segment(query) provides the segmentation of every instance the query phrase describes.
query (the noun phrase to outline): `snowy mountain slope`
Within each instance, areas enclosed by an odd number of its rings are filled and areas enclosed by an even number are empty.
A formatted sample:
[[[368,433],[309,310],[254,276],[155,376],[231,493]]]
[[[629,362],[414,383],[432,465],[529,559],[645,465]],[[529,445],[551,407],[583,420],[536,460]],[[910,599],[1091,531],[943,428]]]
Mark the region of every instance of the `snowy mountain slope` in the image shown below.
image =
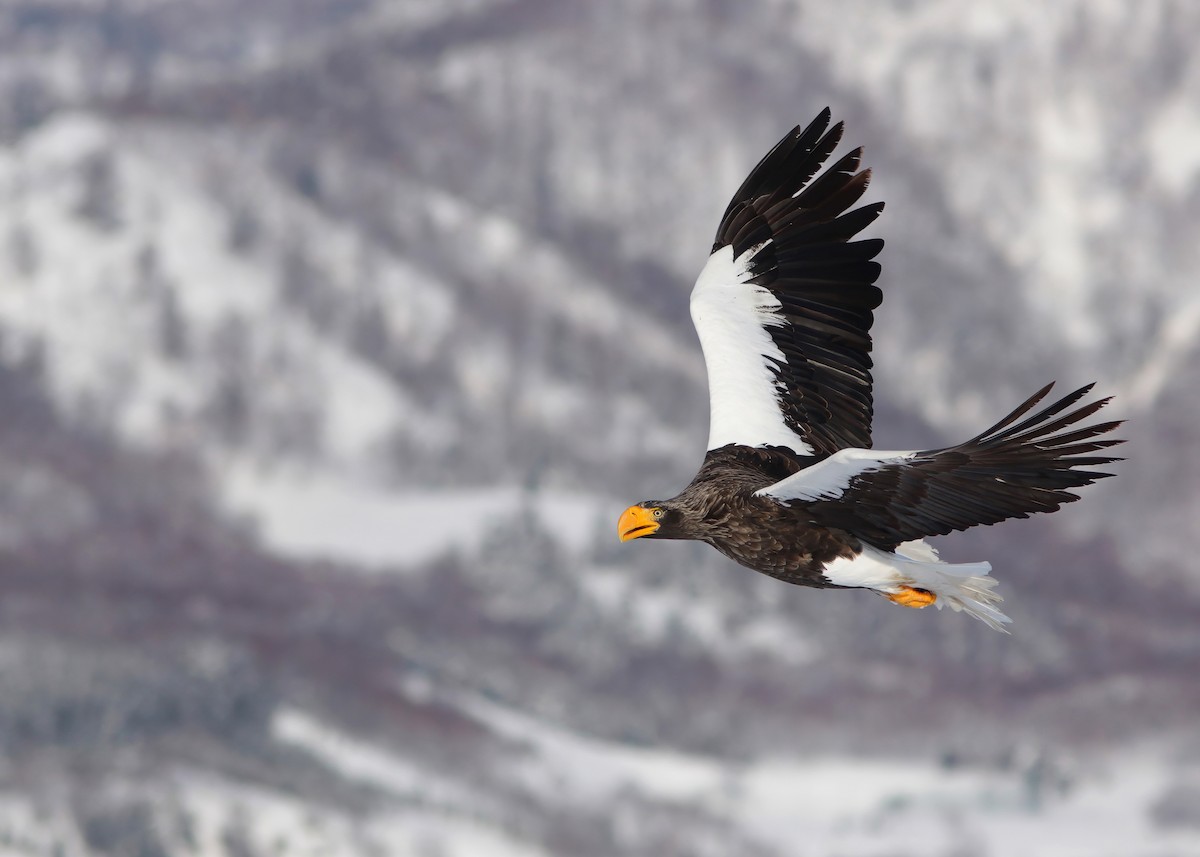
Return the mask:
[[[327,348],[297,313],[286,311],[273,270],[226,251],[227,225],[211,201],[189,197],[186,179],[171,163],[116,155],[123,139],[103,123],[82,116],[61,118],[9,156],[5,167],[9,186],[15,188],[8,229],[28,246],[28,258],[9,271],[4,310],[9,329],[48,354],[49,377],[58,398],[74,411],[143,445],[237,442],[266,454],[291,443],[330,447],[330,456],[350,462],[393,426],[404,401],[375,370]],[[305,417],[318,437],[303,438]],[[266,313],[273,316],[269,329],[255,321]],[[238,384],[255,384],[253,398]],[[185,195],[183,204],[173,204],[173,194]]]
[[[59,400],[140,444],[197,444],[264,464],[307,466],[324,460],[338,472],[373,472],[381,463],[403,479],[411,468],[452,457],[481,465],[484,453],[512,453],[502,445],[517,430],[542,443],[559,433],[592,433],[592,457],[640,447],[644,460],[676,460],[682,440],[671,428],[640,430],[651,419],[649,404],[632,394],[612,390],[610,417],[601,425],[574,378],[589,365],[620,373],[620,360],[652,360],[659,370],[648,386],[650,395],[683,377],[693,387],[701,374],[688,349],[643,322],[624,323],[628,311],[549,248],[529,241],[500,219],[476,216],[442,194],[428,201],[434,230],[481,247],[489,270],[468,263],[449,284],[357,233],[299,204],[250,163],[229,163],[231,141],[203,143],[166,129],[121,127],[81,116],[58,119],[25,141],[7,158],[9,261],[3,311],[8,328],[47,353],[49,373]],[[503,312],[546,332],[488,329],[483,321],[497,312],[497,296],[475,291],[487,277],[505,284]],[[544,364],[567,348],[593,351],[573,357],[577,365]],[[509,422],[502,437],[488,436],[498,410]],[[533,362],[518,367],[510,356],[519,342]],[[444,395],[444,382],[463,391],[453,399]],[[529,467],[536,449],[514,463]]]

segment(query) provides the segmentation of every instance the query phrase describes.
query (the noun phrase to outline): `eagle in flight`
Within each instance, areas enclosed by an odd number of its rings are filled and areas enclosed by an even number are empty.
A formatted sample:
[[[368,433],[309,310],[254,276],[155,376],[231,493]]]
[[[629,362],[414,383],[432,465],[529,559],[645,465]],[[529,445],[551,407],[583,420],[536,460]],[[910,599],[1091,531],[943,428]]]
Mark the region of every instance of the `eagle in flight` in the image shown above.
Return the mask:
[[[720,222],[712,252],[691,294],[690,307],[708,371],[711,415],[708,450],[696,478],[673,499],[638,502],[619,516],[618,533],[622,542],[640,538],[703,540],[741,565],[803,587],[872,589],[899,605],[921,608],[931,604],[963,610],[1001,632],[1011,620],[1001,611],[989,562],[945,564],[924,538],[1056,509],[1079,498],[1071,490],[1112,474],[1089,469],[1121,459],[1095,454],[1122,441],[1103,437],[1121,422],[1077,426],[1109,400],[1081,404],[1091,384],[1047,405],[1048,384],[990,428],[958,446],[920,451],[871,450],[872,393],[870,325],[883,295],[877,285],[881,239],[852,240],[882,212],[882,202],[848,210],[865,192],[871,171],[859,171],[862,149],[853,150],[814,178],[842,138],[842,122],[831,126],[828,108],[805,128],[795,127],[760,161],[733,197]]]

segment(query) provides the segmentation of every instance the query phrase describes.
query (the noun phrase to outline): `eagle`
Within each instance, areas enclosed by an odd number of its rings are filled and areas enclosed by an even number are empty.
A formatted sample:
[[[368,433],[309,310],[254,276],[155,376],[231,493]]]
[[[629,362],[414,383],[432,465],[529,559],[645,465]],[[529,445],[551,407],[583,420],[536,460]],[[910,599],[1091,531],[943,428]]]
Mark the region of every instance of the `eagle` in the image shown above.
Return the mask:
[[[709,446],[697,476],[673,499],[640,501],[619,516],[618,538],[690,539],[705,542],[739,564],[792,584],[810,587],[871,590],[904,607],[950,606],[1007,633],[989,562],[944,563],[925,538],[1054,510],[1079,498],[1072,490],[1113,474],[1092,469],[1122,459],[1098,453],[1123,441],[1105,437],[1120,421],[1079,426],[1108,402],[1107,398],[1082,404],[1093,384],[1046,404],[1051,382],[986,430],[957,446],[927,450],[881,451],[872,449],[872,368],[870,327],[883,295],[877,285],[882,239],[854,239],[882,213],[882,202],[851,209],[867,189],[871,170],[860,170],[861,147],[820,171],[840,142],[844,128],[826,108],[809,126],[794,128],[760,161],[734,195],[721,220],[712,251],[691,293],[690,310],[706,362],[710,396]]]

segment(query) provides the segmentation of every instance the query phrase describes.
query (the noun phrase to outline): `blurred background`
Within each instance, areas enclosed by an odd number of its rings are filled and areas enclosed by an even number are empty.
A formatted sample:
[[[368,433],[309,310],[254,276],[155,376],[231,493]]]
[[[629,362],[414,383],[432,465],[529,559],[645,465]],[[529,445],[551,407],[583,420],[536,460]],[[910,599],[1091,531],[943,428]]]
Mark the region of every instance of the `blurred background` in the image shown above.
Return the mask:
[[[1200,577],[1193,548],[1200,511],[1200,53],[1200,6],[1190,2],[919,2],[420,0],[8,0],[0,4],[0,853],[7,855],[337,855],[762,855],[1194,855],[1200,853]],[[789,128],[829,104],[876,172],[869,197],[889,202],[871,234],[887,237],[876,336],[877,446],[929,447],[970,437],[1046,382],[1097,383],[1130,442],[1119,473],[1058,514],[940,540],[948,560],[991,559],[1015,627],[1007,638],[960,614],[898,610],[868,594],[795,589],[736,567],[705,547],[679,543],[616,544],[615,517],[631,501],[674,494],[696,470],[707,438],[706,377],[686,304],[724,205],[751,166]]]

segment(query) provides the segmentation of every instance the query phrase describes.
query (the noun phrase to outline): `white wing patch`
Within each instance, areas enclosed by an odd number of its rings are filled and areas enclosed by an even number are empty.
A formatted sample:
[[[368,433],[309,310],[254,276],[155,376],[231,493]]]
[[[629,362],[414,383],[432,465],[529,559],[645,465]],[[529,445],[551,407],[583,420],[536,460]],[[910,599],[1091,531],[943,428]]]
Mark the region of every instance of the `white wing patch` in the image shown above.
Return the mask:
[[[785,325],[779,300],[767,289],[747,283],[749,263],[764,245],[753,247],[734,260],[732,246],[726,244],[711,255],[692,292],[690,303],[691,315],[700,340],[707,367],[710,398],[710,450],[732,443],[754,447],[769,445],[785,446],[800,454],[812,454],[812,448],[784,422],[771,361],[786,362],[785,357],[771,337],[766,327]]]
[[[853,477],[862,473],[914,458],[917,451],[882,451],[853,448],[841,449],[825,459],[757,492],[755,496],[767,496],[784,502],[796,500],[813,501],[824,499],[836,499],[845,491]]]

